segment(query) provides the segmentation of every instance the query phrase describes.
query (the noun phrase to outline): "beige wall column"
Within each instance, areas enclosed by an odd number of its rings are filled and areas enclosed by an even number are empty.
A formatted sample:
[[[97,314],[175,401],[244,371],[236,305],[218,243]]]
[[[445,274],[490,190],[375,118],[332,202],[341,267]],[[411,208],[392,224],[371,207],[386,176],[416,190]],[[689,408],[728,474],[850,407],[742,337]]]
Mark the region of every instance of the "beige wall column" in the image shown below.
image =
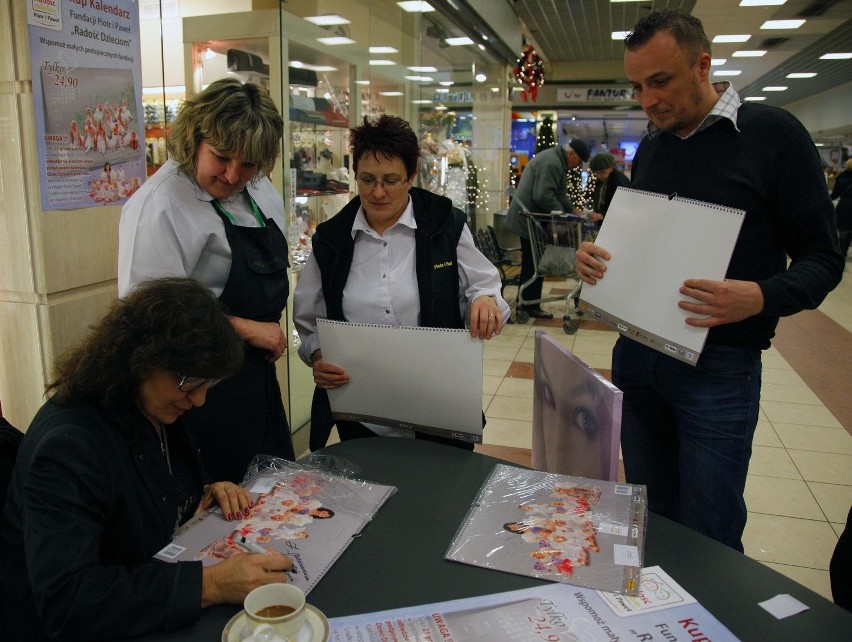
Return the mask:
[[[26,14],[27,3],[0,0],[0,258],[0,399],[4,416],[24,431],[43,401],[43,391],[56,355],[69,347],[101,316],[116,294],[117,229],[120,207],[103,207],[61,211],[41,210],[39,191],[40,181],[35,141],[36,137]]]
[[[505,207],[504,191],[508,184],[509,176],[511,120],[512,105],[509,99],[509,69],[503,65],[493,64],[482,70],[486,75],[487,79],[485,83],[473,82],[473,106],[472,145],[480,190],[484,190],[477,205],[477,227],[482,228],[493,223],[493,213]]]

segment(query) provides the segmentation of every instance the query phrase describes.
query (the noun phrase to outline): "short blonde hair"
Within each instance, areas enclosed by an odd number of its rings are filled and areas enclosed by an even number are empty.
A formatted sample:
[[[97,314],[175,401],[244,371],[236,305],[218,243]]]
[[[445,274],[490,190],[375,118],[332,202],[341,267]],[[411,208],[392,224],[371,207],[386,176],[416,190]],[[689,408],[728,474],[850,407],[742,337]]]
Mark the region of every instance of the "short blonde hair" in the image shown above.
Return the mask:
[[[845,166],[846,170],[852,170],[852,158],[851,158],[847,160]]]
[[[235,78],[225,78],[214,82],[201,92],[185,101],[172,125],[168,141],[169,152],[188,176],[195,177],[197,152],[202,140],[222,154],[241,153],[245,161],[258,165],[258,172],[252,182],[271,173],[280,151],[284,127],[283,119],[268,92],[253,83],[243,83]]]

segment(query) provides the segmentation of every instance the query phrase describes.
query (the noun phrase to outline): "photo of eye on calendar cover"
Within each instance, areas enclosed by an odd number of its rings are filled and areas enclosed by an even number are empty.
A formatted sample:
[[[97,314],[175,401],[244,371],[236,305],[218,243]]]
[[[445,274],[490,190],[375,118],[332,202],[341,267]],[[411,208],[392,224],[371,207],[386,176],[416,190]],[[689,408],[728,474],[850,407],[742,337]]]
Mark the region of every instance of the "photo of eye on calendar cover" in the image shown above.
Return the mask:
[[[647,498],[645,486],[605,481],[555,474],[498,464],[484,483],[444,557],[449,560],[521,575],[630,595],[638,595],[647,523]]]
[[[171,543],[156,554],[154,558],[169,562],[201,560],[204,566],[213,565],[236,553],[273,549],[293,559],[294,569],[289,574],[289,581],[308,593],[389,497],[397,491],[396,487],[374,484],[353,478],[351,473],[336,474],[323,470],[323,466],[306,465],[268,456],[257,456],[250,466],[242,486],[250,492],[255,504],[249,515],[240,520],[228,521],[224,519],[218,506],[192,519],[176,531]],[[321,455],[313,459],[327,464]]]
[[[440,603],[330,619],[331,633],[330,642],[382,642],[388,640],[463,642],[610,642],[614,640],[664,640],[668,642],[694,641],[698,639],[726,642],[738,640],[732,633],[659,567],[642,568],[638,595],[630,596],[557,584]]]

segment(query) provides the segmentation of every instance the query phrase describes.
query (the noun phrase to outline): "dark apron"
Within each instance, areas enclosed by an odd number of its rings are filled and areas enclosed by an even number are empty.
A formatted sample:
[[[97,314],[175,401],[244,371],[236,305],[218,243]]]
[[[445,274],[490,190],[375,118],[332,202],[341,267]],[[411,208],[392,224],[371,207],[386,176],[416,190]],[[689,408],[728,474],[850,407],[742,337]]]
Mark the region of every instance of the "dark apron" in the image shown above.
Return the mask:
[[[268,352],[246,344],[245,361],[238,372],[208,391],[205,404],[186,414],[184,420],[199,448],[205,471],[216,481],[230,480],[238,483],[242,481],[248,465],[256,454],[274,455],[293,461],[295,457],[274,364],[266,360]],[[224,225],[232,256],[232,263],[227,282],[219,298],[228,314],[260,322],[279,322],[289,294],[288,266],[288,251],[285,237],[274,221],[263,216],[252,201],[256,216],[266,224],[262,227],[244,227],[233,224],[217,201],[213,206]]]

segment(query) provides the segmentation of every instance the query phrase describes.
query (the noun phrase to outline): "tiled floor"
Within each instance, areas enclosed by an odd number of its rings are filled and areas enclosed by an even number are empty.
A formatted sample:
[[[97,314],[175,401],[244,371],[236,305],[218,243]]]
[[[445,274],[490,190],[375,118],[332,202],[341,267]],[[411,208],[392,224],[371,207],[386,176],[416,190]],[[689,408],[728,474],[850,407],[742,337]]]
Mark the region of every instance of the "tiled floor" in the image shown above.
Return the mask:
[[[745,553],[831,599],[827,566],[852,502],[852,304],[852,262],[847,264],[845,279],[817,311],[809,311],[782,320],[772,349],[764,353],[761,410],[746,489],[749,517],[744,536]],[[617,335],[599,324],[583,321],[576,335],[566,335],[562,329],[563,302],[545,304],[555,315],[554,321],[505,326],[503,334],[485,345],[484,405],[488,422],[480,451],[528,465],[531,442],[533,337],[535,329],[542,328],[591,366],[610,378],[611,349]],[[545,292],[566,293],[565,283],[545,281]]]
[[[773,347],[764,353],[761,410],[745,493],[749,515],[744,537],[745,553],[831,600],[828,564],[852,502],[852,262],[848,262],[844,280],[817,311],[804,312],[781,321]],[[542,328],[609,379],[612,349],[617,334],[598,323],[583,320],[576,335],[564,334],[561,318],[566,306],[562,300],[545,304],[554,314],[554,320],[506,326],[501,335],[485,344],[483,402],[487,419],[483,443],[477,451],[525,465],[530,463],[533,380],[534,331]],[[568,294],[565,281],[545,281],[545,294]]]

